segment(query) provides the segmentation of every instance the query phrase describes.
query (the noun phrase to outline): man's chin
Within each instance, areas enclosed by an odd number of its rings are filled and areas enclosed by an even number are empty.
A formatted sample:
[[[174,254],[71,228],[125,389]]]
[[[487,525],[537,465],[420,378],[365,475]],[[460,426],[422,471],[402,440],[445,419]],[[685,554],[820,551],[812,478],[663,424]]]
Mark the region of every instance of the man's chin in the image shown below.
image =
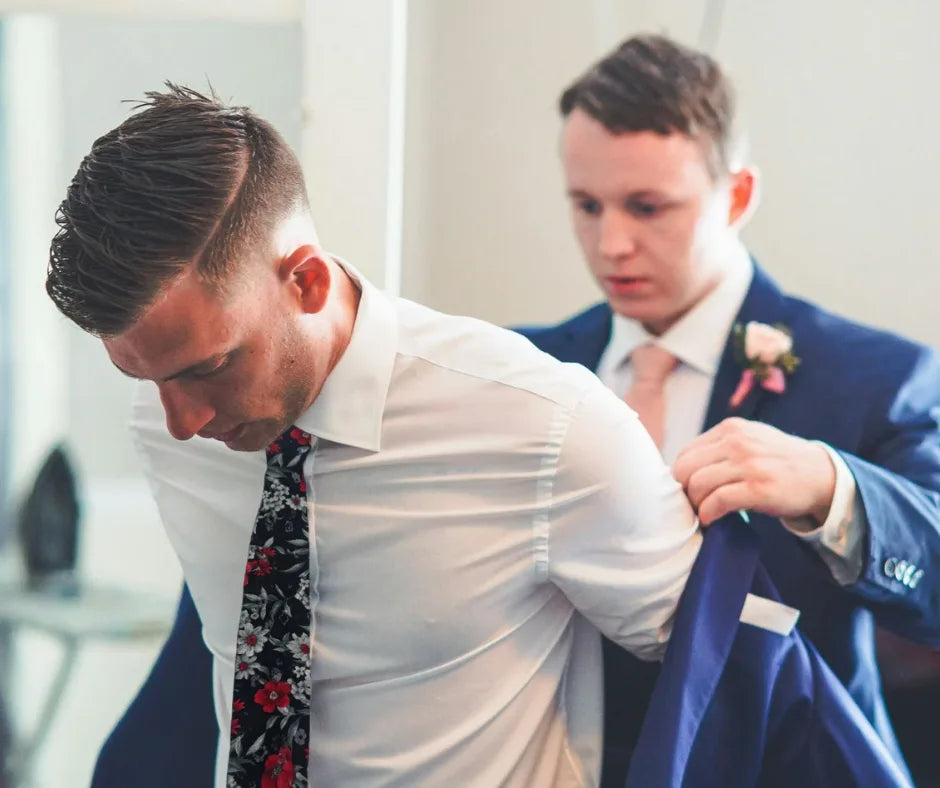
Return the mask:
[[[608,302],[612,310],[623,317],[641,324],[645,327],[660,326],[668,321],[668,317],[664,314],[666,310],[648,302],[629,301],[625,299],[609,299]]]
[[[255,452],[264,450],[279,437],[282,431],[278,428],[274,428],[269,424],[248,424],[229,440],[225,440],[226,447],[233,451],[244,452]]]
[[[626,318],[641,324],[651,335],[658,336],[664,333],[676,323],[688,310],[677,309],[671,305],[653,301],[641,302],[634,301],[628,303],[622,300],[616,301],[611,299],[608,303],[613,311]]]

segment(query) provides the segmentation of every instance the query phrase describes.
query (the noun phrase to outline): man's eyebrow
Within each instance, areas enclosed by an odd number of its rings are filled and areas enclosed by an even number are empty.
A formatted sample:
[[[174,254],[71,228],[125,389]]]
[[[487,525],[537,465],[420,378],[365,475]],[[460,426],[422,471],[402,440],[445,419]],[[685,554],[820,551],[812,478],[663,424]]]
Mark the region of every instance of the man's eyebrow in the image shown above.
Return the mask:
[[[203,368],[215,366],[226,358],[231,352],[223,352],[210,357],[190,365],[156,382],[165,382],[188,376],[203,371]],[[136,380],[143,379],[125,370],[112,359],[112,363],[123,375]]]
[[[666,196],[661,192],[652,188],[640,188],[625,193],[623,196],[628,199],[646,198],[649,199],[662,199]],[[580,188],[571,188],[567,190],[568,197],[581,198],[585,197],[594,199],[593,195],[589,192]]]

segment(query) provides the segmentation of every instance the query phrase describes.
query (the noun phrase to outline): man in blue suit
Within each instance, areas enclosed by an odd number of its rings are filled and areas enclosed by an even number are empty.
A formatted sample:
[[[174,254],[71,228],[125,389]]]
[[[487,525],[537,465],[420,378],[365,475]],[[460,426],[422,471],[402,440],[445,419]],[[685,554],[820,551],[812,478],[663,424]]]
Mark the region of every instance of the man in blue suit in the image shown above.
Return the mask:
[[[737,158],[731,86],[713,59],[659,36],[641,36],[626,42],[573,83],[560,99],[564,122],[562,154],[575,231],[591,271],[606,294],[606,301],[555,327],[524,331],[536,345],[562,360],[582,363],[635,405],[706,525],[730,511],[747,511],[763,543],[762,560],[786,604],[802,610],[801,626],[888,746],[902,762],[884,706],[874,654],[874,622],[905,637],[933,645],[940,643],[940,427],[940,362],[931,350],[887,333],[861,326],[784,294],[741,246],[737,233],[758,202],[756,173]],[[607,694],[606,778],[625,773],[631,749],[622,744],[636,735],[656,671],[608,644],[605,655]],[[642,370],[634,364],[645,352],[666,356],[665,372]]]
[[[736,158],[731,87],[713,60],[658,36],[630,39],[573,84],[562,96],[564,165],[578,240],[607,300],[557,327],[522,330],[536,345],[560,359],[585,364],[637,408],[707,525],[731,511],[746,511],[762,545],[761,560],[784,602],[801,611],[800,625],[895,756],[903,764],[883,704],[873,648],[874,621],[921,643],[940,643],[940,597],[936,575],[940,550],[940,363],[927,348],[844,320],[782,293],[744,250],[737,233],[758,202],[756,174]],[[622,785],[636,745],[659,667],[639,662],[608,642],[605,646],[606,715],[604,785]],[[166,664],[187,664],[189,677],[209,670],[208,657],[192,628],[179,623],[153,675],[128,716],[136,721],[159,714],[157,699],[175,692]],[[123,725],[106,745],[98,773],[120,761],[129,726]],[[209,679],[201,696],[186,693],[189,722],[212,714]],[[649,347],[660,357],[659,377],[634,368]],[[196,612],[184,594],[179,621],[192,623]],[[199,759],[195,743],[179,741],[187,755]]]

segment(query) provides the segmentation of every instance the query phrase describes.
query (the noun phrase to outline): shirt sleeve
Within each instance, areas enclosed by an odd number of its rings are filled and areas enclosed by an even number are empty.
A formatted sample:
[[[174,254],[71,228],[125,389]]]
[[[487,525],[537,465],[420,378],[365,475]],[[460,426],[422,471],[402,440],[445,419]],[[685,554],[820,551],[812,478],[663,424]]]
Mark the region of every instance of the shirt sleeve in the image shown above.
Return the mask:
[[[547,498],[548,524],[543,563],[548,580],[556,584],[574,606],[607,636],[642,659],[653,660],[662,658],[678,601],[702,541],[697,520],[679,484],[672,477],[659,452],[633,412],[607,389],[592,390],[571,412]]]
[[[827,452],[836,470],[836,481],[833,499],[828,516],[822,526],[810,517],[787,518],[782,521],[785,527],[796,536],[811,545],[825,563],[836,581],[842,585],[848,585],[858,581],[862,570],[862,555],[867,525],[864,507],[860,501],[855,480],[849,468],[839,454],[826,444],[818,442]]]

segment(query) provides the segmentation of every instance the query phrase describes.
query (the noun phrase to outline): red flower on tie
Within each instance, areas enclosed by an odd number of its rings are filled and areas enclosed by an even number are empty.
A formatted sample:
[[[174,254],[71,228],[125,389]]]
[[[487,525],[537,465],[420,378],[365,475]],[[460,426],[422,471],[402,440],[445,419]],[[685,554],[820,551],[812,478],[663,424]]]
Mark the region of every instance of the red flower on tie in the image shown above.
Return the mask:
[[[231,734],[233,737],[237,735],[241,726],[241,722],[234,715],[241,711],[245,708],[245,703],[240,699],[235,699],[232,704],[233,716],[231,723]]]
[[[264,765],[265,770],[261,780],[261,788],[291,788],[294,777],[294,767],[292,763],[291,748],[283,747],[275,754],[268,756]]]
[[[259,558],[261,559],[248,561],[246,567],[246,575],[251,574],[259,576],[263,576],[271,573],[272,569],[270,562],[265,558]]]
[[[264,686],[255,693],[254,699],[257,704],[261,705],[264,712],[269,713],[273,712],[277,708],[284,708],[289,704],[291,688],[289,683],[285,682],[272,681],[267,681]]]
[[[304,446],[310,443],[311,436],[298,428],[293,428],[290,433],[290,437],[300,446]]]

